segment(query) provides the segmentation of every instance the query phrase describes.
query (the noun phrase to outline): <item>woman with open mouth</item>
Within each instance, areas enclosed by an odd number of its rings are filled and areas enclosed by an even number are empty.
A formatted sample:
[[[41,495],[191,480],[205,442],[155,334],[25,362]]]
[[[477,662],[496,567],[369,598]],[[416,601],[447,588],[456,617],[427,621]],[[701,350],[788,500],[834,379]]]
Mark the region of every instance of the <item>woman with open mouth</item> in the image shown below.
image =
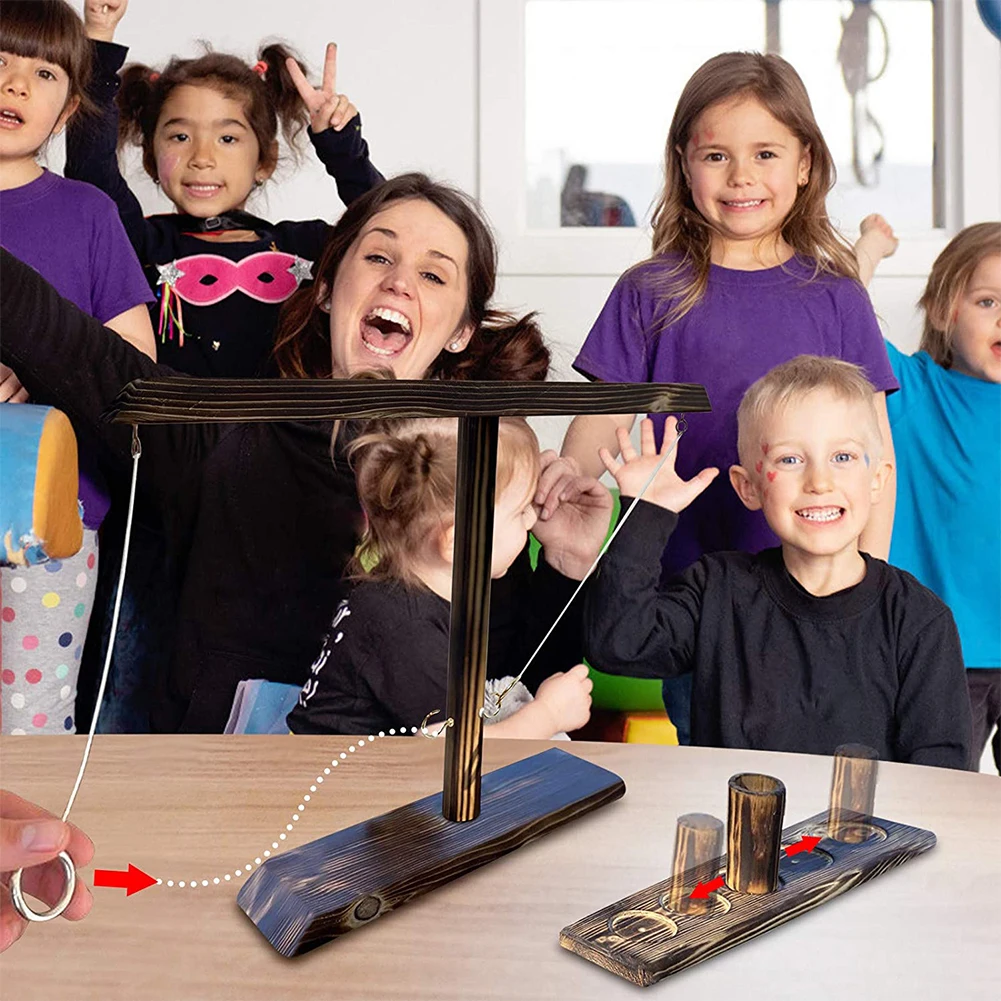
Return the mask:
[[[154,425],[143,428],[140,488],[163,509],[172,564],[162,592],[174,612],[173,651],[151,701],[151,729],[158,732],[222,732],[238,681],[253,677],[300,686],[343,589],[342,572],[358,541],[361,517],[352,473],[343,457],[346,429],[337,438],[331,463],[330,422]],[[532,316],[519,319],[489,309],[496,276],[496,246],[484,220],[469,198],[418,173],[394,178],[355,201],[336,224],[318,267],[316,283],[290,299],[279,330],[275,357],[283,378],[347,377],[374,368],[390,369],[397,378],[544,380],[550,356]],[[129,380],[173,376],[61,298],[38,275],[4,251],[2,259],[2,361],[15,369],[34,399],[64,409],[80,433],[92,434],[122,468],[130,462],[130,430],[99,419]],[[492,654],[502,661],[506,637],[519,627],[529,599],[541,629],[546,607],[562,608],[564,593],[532,593],[526,552],[493,594]],[[534,681],[578,662],[580,650],[561,650],[551,641]]]

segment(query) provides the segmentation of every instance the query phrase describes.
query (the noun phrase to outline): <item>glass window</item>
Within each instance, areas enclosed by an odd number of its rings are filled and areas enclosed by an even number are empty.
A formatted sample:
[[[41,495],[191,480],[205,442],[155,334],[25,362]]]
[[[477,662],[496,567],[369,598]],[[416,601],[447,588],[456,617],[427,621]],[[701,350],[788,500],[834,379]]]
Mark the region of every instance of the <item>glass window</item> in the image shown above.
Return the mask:
[[[879,210],[900,230],[925,230],[933,226],[933,0],[528,0],[525,7],[527,226],[536,230],[567,226],[646,226],[661,185],[664,144],[676,101],[688,77],[709,57],[730,50],[776,51],[791,62],[804,79],[820,126],[837,164],[839,180],[827,203],[832,216],[847,232],[867,213]]]

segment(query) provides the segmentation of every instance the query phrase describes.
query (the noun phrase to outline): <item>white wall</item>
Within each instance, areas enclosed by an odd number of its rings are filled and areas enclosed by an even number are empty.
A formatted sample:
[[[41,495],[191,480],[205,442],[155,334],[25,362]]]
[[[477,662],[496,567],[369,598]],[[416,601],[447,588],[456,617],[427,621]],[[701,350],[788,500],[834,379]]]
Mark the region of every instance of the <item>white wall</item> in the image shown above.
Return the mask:
[[[257,44],[266,37],[280,36],[292,44],[315,70],[321,66],[326,40],[339,44],[338,86],[361,109],[374,162],[386,174],[419,168],[480,194],[480,65],[486,61],[494,72],[517,72],[522,62],[506,50],[507,39],[479,30],[483,4],[499,0],[366,0],[360,3],[289,0],[277,5],[269,0],[134,0],[119,30],[119,41],[131,46],[130,59],[160,65],[170,54],[196,53],[198,39],[210,40],[216,49],[240,53],[253,63]],[[959,150],[948,183],[957,192],[959,224],[1001,216],[1001,57],[998,43],[981,24],[973,0],[943,0],[953,19],[954,109],[950,125],[957,133]],[[556,378],[573,378],[569,365],[615,280],[615,274],[522,274],[503,269],[498,285],[498,302],[519,310],[538,309],[553,344]],[[342,209],[332,185],[307,151],[302,168],[287,165],[249,208],[270,218],[336,218]],[[870,292],[888,337],[906,350],[916,347],[920,327],[914,305],[922,289],[926,266],[911,263],[925,259],[904,249],[875,278]],[[170,207],[131,159],[128,175],[148,212],[169,211]],[[549,421],[542,432],[546,445],[559,445],[561,421]],[[54,168],[61,168],[61,152],[56,145],[49,158]],[[510,229],[506,220],[497,220],[498,229]],[[516,9],[521,0],[504,0]]]

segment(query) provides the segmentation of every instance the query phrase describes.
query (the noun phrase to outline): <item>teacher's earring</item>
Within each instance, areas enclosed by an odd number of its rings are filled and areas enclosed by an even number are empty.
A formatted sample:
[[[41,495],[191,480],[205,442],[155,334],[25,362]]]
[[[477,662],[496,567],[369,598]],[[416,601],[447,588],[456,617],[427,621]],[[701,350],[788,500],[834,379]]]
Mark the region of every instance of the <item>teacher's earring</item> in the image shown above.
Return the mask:
[[[448,344],[448,349],[453,352],[459,352],[463,348],[462,341],[454,340]]]

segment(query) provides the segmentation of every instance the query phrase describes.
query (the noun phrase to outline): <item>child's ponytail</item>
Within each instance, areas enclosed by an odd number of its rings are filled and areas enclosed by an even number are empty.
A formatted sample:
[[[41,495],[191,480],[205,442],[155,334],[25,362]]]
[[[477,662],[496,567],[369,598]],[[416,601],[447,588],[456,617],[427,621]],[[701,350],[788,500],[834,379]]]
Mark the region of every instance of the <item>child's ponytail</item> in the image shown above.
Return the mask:
[[[146,161],[144,136],[148,133],[152,136],[164,97],[156,95],[157,85],[160,75],[150,67],[142,64],[128,64],[121,72],[116,102],[118,109],[118,149],[128,145],[142,145],[144,149],[144,168],[150,173],[150,166]],[[152,146],[150,142],[150,157],[152,157]]]
[[[355,473],[359,500],[368,520],[368,526],[349,569],[349,573],[414,582],[413,565],[435,538],[452,523],[455,491],[456,429],[454,420],[375,421],[349,447],[348,454]]]
[[[303,129],[308,123],[308,116],[286,63],[287,58],[294,58],[305,76],[308,72],[306,66],[294,51],[277,41],[262,45],[258,52],[258,63],[252,68],[263,80],[268,102],[273,109],[287,145],[294,152],[298,151],[297,141]]]

